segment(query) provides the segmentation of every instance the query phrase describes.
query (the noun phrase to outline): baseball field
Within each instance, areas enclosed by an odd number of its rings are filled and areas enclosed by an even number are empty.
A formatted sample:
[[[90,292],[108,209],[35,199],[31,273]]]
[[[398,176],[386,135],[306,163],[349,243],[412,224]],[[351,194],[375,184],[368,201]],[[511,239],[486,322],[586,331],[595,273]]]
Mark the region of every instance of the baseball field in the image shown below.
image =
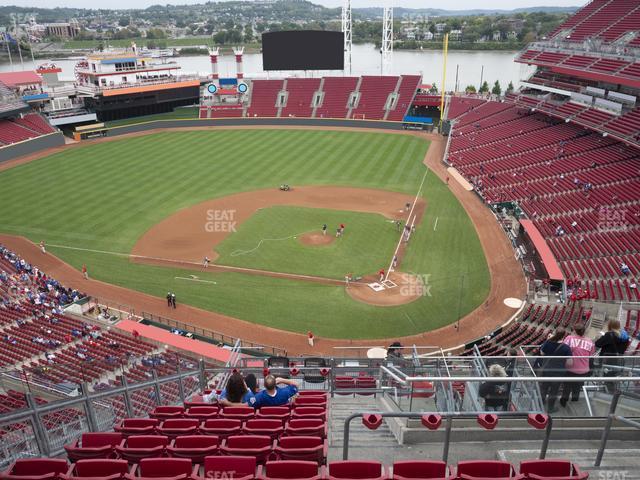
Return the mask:
[[[85,263],[92,278],[160,297],[175,291],[179,302],[267,326],[297,332],[313,331],[318,336],[349,339],[388,338],[420,333],[450,324],[480,305],[489,293],[490,279],[486,259],[472,222],[447,185],[422,164],[430,142],[417,136],[358,131],[243,129],[235,130],[169,131],[78,146],[0,172],[0,232],[24,236],[35,242],[46,240],[49,252],[78,269]],[[400,270],[419,279],[423,287],[419,299],[397,306],[378,306],[355,300],[341,283],[346,273],[366,277],[388,268],[401,235],[395,220],[407,216],[404,199],[415,199],[422,205],[410,241],[404,245]],[[290,193],[277,191],[284,182],[294,187]],[[327,224],[330,240],[322,238],[321,225]],[[336,239],[336,227],[345,223],[344,235]],[[201,266],[205,255],[212,260],[209,269]],[[313,282],[295,275],[317,277]]]

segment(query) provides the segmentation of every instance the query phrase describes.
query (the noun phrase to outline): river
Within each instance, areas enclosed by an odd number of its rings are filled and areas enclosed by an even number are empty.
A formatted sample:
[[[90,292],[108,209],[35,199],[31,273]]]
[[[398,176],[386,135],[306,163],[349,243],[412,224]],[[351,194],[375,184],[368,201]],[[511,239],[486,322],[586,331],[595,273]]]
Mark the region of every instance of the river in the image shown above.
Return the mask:
[[[456,67],[458,67],[458,89],[462,91],[469,83],[479,87],[483,66],[484,70],[483,78],[491,85],[498,79],[504,90],[510,80],[517,88],[519,81],[531,74],[532,68],[513,62],[516,52],[510,51],[449,51],[446,84],[447,90],[454,90],[456,78]],[[396,50],[392,57],[391,74],[422,74],[424,83],[435,83],[439,88],[442,83],[443,56],[441,51],[432,50],[416,51]],[[381,55],[372,44],[353,45],[351,75],[379,75],[381,67]],[[272,72],[268,74],[263,71],[261,53],[244,54],[243,60],[245,76],[263,78],[270,76],[274,78],[285,76],[286,72]],[[177,57],[177,61],[185,73],[210,73],[209,57],[205,55]],[[224,55],[219,58],[219,72],[221,77],[234,77],[236,72],[235,59],[233,55]],[[62,79],[72,79],[76,60],[54,60],[56,64],[63,69]],[[11,66],[7,63],[1,63],[0,71],[11,71]],[[24,69],[34,69],[34,64],[30,60],[24,62]],[[336,75],[340,72],[316,72],[316,75]],[[20,62],[14,62],[13,70],[21,70]],[[36,60],[36,66],[47,60]]]

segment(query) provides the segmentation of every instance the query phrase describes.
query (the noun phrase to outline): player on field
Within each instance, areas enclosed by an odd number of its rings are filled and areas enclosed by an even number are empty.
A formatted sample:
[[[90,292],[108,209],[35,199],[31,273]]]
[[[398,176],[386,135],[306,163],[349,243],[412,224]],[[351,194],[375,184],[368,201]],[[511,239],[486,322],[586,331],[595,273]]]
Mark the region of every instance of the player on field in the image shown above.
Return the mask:
[[[327,224],[323,224],[322,227],[322,234],[325,235],[326,235],[327,229]]]
[[[203,266],[205,269],[208,268],[209,264],[210,264],[210,260],[208,256],[205,256],[203,260]]]

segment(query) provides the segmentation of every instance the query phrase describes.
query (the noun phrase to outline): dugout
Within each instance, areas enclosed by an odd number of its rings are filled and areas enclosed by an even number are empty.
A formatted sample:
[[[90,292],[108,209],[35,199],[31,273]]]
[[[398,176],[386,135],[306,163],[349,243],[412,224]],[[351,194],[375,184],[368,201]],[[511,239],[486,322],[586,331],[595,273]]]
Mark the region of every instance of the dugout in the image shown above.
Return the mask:
[[[102,137],[107,137],[107,128],[104,123],[94,123],[92,124],[75,127],[73,136],[76,141]]]

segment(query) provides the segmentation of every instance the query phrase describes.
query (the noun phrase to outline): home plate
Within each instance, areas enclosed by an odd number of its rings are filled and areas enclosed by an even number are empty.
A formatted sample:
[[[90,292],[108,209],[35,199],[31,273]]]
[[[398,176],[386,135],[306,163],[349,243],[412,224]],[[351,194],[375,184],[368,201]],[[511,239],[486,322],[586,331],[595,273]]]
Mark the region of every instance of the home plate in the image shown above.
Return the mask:
[[[373,290],[377,292],[384,291],[385,289],[385,287],[381,284],[377,282],[372,282],[374,283],[368,283],[367,285]]]

